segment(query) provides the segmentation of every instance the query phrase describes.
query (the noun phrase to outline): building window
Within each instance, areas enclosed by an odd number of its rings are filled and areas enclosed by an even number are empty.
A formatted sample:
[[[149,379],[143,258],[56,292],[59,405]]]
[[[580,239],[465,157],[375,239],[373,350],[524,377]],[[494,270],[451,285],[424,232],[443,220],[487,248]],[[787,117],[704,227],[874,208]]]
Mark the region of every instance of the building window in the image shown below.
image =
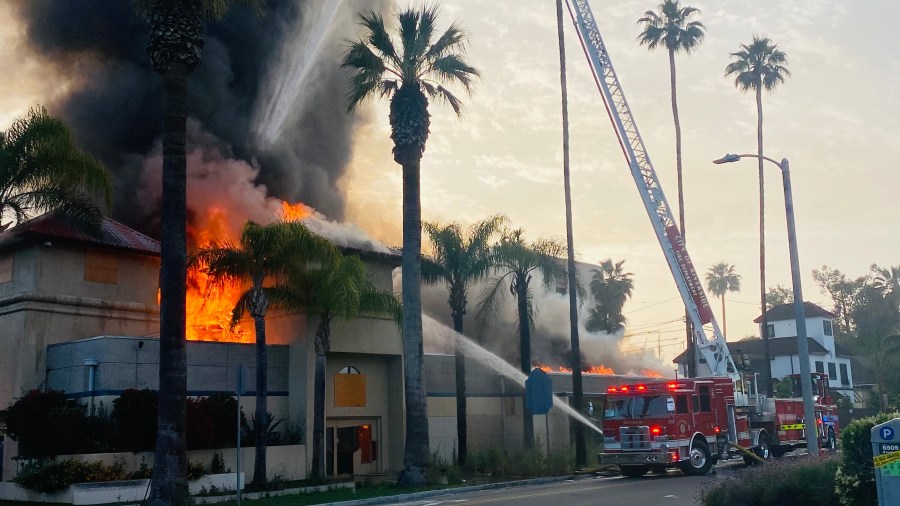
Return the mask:
[[[86,252],[85,258],[84,280],[94,282],[106,284],[117,284],[118,263],[116,257],[110,254],[95,252]]]
[[[824,373],[824,362],[822,361],[815,361],[815,368],[816,372],[820,373]]]
[[[774,324],[767,324],[767,334],[766,332],[767,337],[771,338],[775,337],[775,335]]]
[[[841,362],[840,367],[840,380],[842,385],[850,385],[848,370],[847,364]]]
[[[10,254],[0,255],[0,283],[5,283],[11,281],[13,276],[13,254],[9,253]]]
[[[340,370],[334,379],[334,405],[337,407],[366,407],[366,376],[360,373],[359,369],[353,366],[346,366]]]
[[[830,380],[837,379],[837,373],[836,364],[829,361],[828,366],[828,371],[829,378]]]
[[[832,321],[830,320],[823,320],[823,327],[824,335],[827,336],[833,336],[833,332]]]

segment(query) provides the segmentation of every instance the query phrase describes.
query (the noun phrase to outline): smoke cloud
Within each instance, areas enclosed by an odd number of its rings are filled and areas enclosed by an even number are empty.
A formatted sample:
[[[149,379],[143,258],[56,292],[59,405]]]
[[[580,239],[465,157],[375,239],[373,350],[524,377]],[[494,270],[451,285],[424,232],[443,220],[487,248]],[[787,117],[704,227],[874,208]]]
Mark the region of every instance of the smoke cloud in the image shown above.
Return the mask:
[[[201,143],[188,149],[208,156],[217,149],[223,160],[245,160],[243,175],[252,175],[251,183],[270,196],[293,202],[303,201],[333,219],[343,219],[344,200],[338,184],[351,158],[351,138],[355,120],[345,112],[344,94],[348,80],[338,65],[344,38],[352,38],[357,30],[352,16],[360,9],[384,10],[389,0],[368,0],[343,3],[326,30],[319,30],[325,39],[316,54],[292,54],[290,43],[297,43],[299,31],[317,29],[305,19],[327,0],[304,2],[272,2],[262,19],[239,6],[220,23],[208,25],[202,63],[189,80],[188,114],[196,120],[189,142]],[[29,48],[66,76],[76,76],[67,94],[47,107],[70,125],[82,147],[99,158],[115,175],[116,199],[113,217],[150,235],[158,236],[158,192],[151,189],[160,179],[147,169],[154,166],[161,129],[161,80],[151,68],[145,49],[149,26],[133,13],[130,2],[97,0],[71,2],[32,0],[18,4],[19,21],[24,25]],[[303,81],[290,88],[287,103],[291,109],[281,128],[281,135],[272,143],[260,146],[253,115],[284,71],[285,60],[291,56],[313,58]],[[205,198],[195,192],[208,188],[195,185],[188,194],[194,208]],[[266,206],[248,213],[266,212]],[[189,159],[192,165],[204,157]],[[203,171],[194,167],[192,175]]]
[[[571,358],[569,296],[552,290],[545,292],[537,275],[532,282],[533,305],[536,310],[531,341],[532,362],[536,364],[544,364],[554,367],[569,367]],[[588,332],[585,326],[588,310],[593,302],[588,294],[579,309],[579,333],[583,367],[604,365],[613,369],[616,374],[646,374],[647,370],[661,373],[670,369],[662,364],[651,350],[633,353],[623,352],[621,348],[624,332],[613,334],[601,332]],[[467,309],[468,313],[464,319],[464,334],[517,367],[520,362],[517,306],[514,297],[505,289],[506,299],[497,317],[479,334],[476,330],[475,315],[479,298],[489,284],[485,282],[470,285]],[[439,322],[452,327],[447,288],[442,284],[422,287],[422,300],[423,312]],[[426,334],[425,348],[428,353],[453,353],[452,343],[442,340],[429,340]],[[590,265],[580,263],[579,280],[586,287],[590,278]],[[399,270],[395,273],[394,290],[399,291],[400,283]]]

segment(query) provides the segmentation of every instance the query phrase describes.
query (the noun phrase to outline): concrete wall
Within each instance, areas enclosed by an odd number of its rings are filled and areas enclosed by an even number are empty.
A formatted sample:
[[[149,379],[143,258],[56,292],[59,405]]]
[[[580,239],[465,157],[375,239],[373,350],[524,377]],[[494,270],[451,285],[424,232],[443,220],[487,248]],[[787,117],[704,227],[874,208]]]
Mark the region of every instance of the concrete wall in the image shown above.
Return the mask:
[[[88,254],[108,254],[98,249],[79,249],[60,243],[51,246],[27,245],[17,250],[3,253],[13,256],[12,280],[0,283],[0,368],[7,379],[0,384],[0,406],[4,407],[24,391],[39,386],[45,379],[47,346],[104,334],[141,336],[155,333],[158,329],[158,308],[156,301],[158,282],[158,258],[119,251],[108,257],[108,262],[114,262],[117,267],[116,283],[101,283],[85,280],[85,262]]]

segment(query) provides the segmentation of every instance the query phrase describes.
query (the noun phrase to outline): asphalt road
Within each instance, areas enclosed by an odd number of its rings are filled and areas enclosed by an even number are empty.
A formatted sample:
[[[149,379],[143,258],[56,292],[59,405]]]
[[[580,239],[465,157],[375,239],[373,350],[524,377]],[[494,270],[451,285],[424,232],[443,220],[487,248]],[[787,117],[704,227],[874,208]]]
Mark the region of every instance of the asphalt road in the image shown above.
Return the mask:
[[[503,506],[593,506],[601,504],[620,505],[699,505],[701,491],[737,468],[737,463],[724,463],[717,466],[718,474],[701,477],[684,476],[680,471],[670,470],[665,474],[649,474],[641,478],[607,477],[591,477],[539,485],[522,486],[440,496],[427,499],[397,503],[403,506],[471,506],[480,505]]]

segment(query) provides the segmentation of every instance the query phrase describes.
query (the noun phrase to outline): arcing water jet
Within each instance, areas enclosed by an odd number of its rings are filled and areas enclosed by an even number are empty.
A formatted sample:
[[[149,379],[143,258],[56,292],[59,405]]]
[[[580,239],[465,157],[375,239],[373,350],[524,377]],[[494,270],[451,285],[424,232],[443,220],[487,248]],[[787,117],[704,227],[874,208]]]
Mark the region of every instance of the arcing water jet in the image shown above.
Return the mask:
[[[498,356],[474,342],[464,335],[428,316],[423,314],[423,332],[426,338],[459,343],[464,355],[473,359],[497,372],[503,376],[513,381],[524,388],[527,377],[524,373]],[[578,421],[602,435],[602,431],[589,420],[559,397],[554,396],[552,403],[570,417]]]

